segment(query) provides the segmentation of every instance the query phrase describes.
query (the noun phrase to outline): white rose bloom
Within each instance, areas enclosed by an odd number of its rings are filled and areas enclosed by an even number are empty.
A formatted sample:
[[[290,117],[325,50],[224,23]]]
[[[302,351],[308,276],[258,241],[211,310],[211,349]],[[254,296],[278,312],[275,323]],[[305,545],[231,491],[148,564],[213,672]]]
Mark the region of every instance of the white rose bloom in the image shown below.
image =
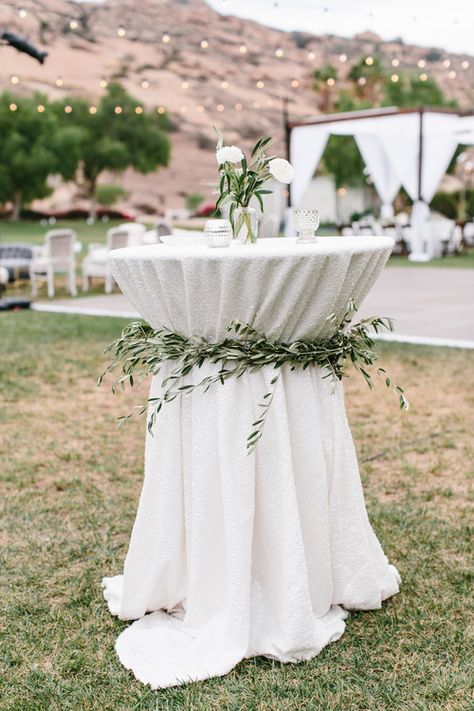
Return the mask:
[[[224,146],[216,151],[216,159],[219,165],[221,165],[226,162],[234,163],[238,163],[244,159],[244,155],[240,148],[233,146]]]
[[[288,184],[293,180],[294,176],[294,170],[291,164],[287,160],[279,158],[275,158],[269,162],[268,167],[269,171],[274,178],[280,182]]]

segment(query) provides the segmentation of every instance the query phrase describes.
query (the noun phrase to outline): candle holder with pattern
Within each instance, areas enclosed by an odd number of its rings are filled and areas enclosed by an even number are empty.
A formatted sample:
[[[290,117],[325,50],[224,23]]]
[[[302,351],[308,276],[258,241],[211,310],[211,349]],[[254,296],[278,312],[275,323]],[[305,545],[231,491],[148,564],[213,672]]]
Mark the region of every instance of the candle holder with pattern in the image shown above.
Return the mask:
[[[319,226],[320,222],[319,214],[318,210],[312,209],[294,209],[293,212],[294,225],[297,235],[297,242],[300,243],[316,242],[317,240],[315,233]]]

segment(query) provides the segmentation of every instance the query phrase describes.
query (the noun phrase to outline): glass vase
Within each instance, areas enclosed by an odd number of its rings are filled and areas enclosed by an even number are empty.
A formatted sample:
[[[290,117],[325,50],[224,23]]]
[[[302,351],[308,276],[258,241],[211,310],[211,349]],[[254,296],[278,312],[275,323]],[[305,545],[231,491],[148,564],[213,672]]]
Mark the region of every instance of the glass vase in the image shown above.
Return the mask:
[[[235,209],[234,216],[234,224],[233,228],[234,234],[234,239],[237,243],[244,244],[252,244],[256,243],[258,234],[258,225],[259,219],[256,210],[251,207],[242,207],[240,206]]]

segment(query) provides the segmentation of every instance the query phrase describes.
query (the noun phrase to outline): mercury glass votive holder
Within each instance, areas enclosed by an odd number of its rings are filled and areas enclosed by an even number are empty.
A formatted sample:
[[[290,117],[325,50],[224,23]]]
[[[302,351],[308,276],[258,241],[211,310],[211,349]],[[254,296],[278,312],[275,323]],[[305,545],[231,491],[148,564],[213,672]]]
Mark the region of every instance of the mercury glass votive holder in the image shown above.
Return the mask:
[[[233,237],[233,229],[230,221],[226,219],[210,219],[205,222],[204,233],[208,246],[212,248],[228,247],[232,241]]]
[[[318,228],[320,223],[319,212],[315,209],[295,209],[293,212],[294,227],[297,234],[297,243],[301,243],[316,242],[317,240],[315,233]]]

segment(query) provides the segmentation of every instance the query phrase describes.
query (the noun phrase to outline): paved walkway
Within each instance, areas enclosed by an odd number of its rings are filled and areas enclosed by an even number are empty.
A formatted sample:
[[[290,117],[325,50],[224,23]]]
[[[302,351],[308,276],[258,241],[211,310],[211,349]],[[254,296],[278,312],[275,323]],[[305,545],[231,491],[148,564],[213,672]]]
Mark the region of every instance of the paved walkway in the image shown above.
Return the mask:
[[[417,267],[388,267],[384,271],[363,304],[360,312],[361,316],[376,315],[390,315],[395,321],[396,334],[387,336],[399,341],[474,348],[474,270],[468,269]],[[46,302],[36,302],[33,308],[50,311],[135,318],[137,313],[126,297],[121,294],[90,296]]]

